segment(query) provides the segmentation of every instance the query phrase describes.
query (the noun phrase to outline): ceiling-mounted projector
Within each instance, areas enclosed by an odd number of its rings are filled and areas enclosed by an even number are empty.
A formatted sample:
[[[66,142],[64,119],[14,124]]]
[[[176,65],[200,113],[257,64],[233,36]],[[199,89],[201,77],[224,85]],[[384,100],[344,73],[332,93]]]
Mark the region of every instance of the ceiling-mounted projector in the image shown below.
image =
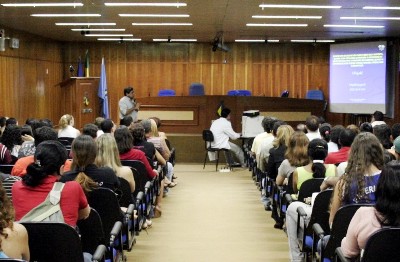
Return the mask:
[[[230,50],[230,48],[224,44],[223,37],[223,32],[218,32],[214,39],[212,43],[212,51],[215,52],[218,50],[225,52],[229,52]]]

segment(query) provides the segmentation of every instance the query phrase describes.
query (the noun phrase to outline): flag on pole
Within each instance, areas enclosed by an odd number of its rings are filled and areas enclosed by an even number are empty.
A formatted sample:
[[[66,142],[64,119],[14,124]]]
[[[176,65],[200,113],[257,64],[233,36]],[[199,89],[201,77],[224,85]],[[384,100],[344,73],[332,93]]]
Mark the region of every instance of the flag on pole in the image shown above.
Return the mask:
[[[85,77],[90,77],[89,70],[89,52],[90,51],[86,50],[85,59],[85,66],[84,64],[85,70]]]
[[[102,59],[101,69],[100,80],[98,91],[98,96],[100,100],[100,116],[105,118],[106,119],[110,118],[108,100],[107,83],[106,78],[106,74],[104,56]]]
[[[78,62],[77,77],[84,77],[83,63],[81,59],[81,57],[79,57]]]

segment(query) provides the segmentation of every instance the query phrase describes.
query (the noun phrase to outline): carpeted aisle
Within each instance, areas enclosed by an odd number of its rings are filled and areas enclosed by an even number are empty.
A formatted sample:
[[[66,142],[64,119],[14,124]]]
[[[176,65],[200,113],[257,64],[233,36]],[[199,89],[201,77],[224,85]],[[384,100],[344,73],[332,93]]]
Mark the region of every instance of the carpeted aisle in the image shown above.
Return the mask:
[[[175,173],[178,177],[178,185],[170,191],[169,195],[163,199],[163,213],[161,218],[153,219],[153,226],[148,230],[148,234],[143,230],[137,238],[137,243],[132,251],[127,253],[128,261],[152,262],[161,261],[247,261],[288,261],[288,249],[287,238],[283,231],[273,228],[274,221],[270,217],[271,212],[265,212],[260,200],[260,194],[253,182],[249,170],[238,168],[231,172],[225,173],[215,172],[215,165],[209,165],[203,170],[203,165],[187,165],[177,164],[175,168]]]

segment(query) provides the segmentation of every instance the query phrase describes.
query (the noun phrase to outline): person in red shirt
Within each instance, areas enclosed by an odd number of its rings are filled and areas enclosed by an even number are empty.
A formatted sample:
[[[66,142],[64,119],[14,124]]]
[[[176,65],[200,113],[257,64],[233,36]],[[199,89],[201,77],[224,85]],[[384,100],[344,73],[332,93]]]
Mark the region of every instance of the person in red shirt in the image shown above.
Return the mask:
[[[15,211],[15,219],[18,221],[31,210],[43,202],[53,187],[54,183],[58,181],[63,172],[63,166],[67,158],[67,151],[63,145],[57,141],[44,141],[37,146],[34,158],[34,162],[29,165],[27,169],[27,174],[24,176],[22,181],[15,182],[12,189],[12,200]],[[61,194],[61,199],[60,203],[61,209],[65,222],[75,228],[78,219],[84,219],[88,217],[90,213],[90,209],[88,202],[80,184],[74,181],[66,182]]]
[[[353,143],[355,136],[356,138],[356,134],[353,130],[347,129],[345,129],[340,133],[339,138],[339,143],[341,147],[340,147],[339,151],[329,153],[325,160],[325,164],[338,164],[344,162],[348,160],[350,148],[352,143]]]

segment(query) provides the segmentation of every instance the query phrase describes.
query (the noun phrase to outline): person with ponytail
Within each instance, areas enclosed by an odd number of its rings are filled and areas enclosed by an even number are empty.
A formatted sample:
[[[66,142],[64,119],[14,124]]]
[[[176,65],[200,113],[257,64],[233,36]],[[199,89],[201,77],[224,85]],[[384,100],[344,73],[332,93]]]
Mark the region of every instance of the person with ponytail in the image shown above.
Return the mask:
[[[324,164],[324,161],[328,153],[328,146],[325,140],[316,138],[316,139],[311,140],[308,146],[308,155],[310,158],[310,163],[304,166],[296,168],[296,169],[293,173],[293,188],[294,192],[298,192],[304,182],[310,179],[317,178],[323,178],[332,176],[336,176],[337,173],[335,164]],[[291,261],[303,261],[304,255],[301,253],[297,243],[297,225],[298,219],[297,208],[302,206],[307,215],[307,221],[311,217],[312,207],[301,200],[299,201],[292,202],[289,206],[286,213],[286,222],[289,247]],[[300,222],[300,226],[304,225]],[[305,230],[302,227],[301,230]]]
[[[71,171],[65,173],[60,180],[61,182],[70,181],[77,181],[82,187],[85,193],[89,193],[98,186],[108,188],[114,191],[119,188],[119,181],[114,171],[109,167],[98,167],[95,162],[97,151],[97,146],[95,140],[91,137],[87,135],[81,135],[74,139],[71,149],[73,157],[71,168]]]
[[[15,182],[12,189],[12,199],[15,212],[15,217],[17,221],[27,214],[31,210],[43,202],[53,187],[54,183],[58,181],[63,173],[63,167],[68,155],[66,148],[59,141],[44,141],[37,146],[34,157],[34,162],[29,165],[27,169],[27,174],[23,177],[22,181]],[[61,199],[60,203],[61,209],[65,222],[75,228],[78,219],[84,219],[89,216],[90,210],[86,197],[81,187],[76,181],[66,182],[61,193]]]

